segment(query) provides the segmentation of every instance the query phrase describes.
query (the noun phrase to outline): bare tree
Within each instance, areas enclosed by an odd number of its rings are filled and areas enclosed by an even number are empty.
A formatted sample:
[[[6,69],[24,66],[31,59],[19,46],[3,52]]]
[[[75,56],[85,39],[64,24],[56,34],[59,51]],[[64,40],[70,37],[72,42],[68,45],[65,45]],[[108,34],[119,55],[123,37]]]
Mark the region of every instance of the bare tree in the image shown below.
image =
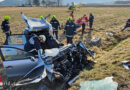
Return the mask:
[[[40,4],[40,1],[38,0],[33,0],[33,4],[37,6],[41,5]]]
[[[57,2],[56,0],[46,0],[46,4],[49,6],[56,6]]]
[[[27,0],[27,4],[30,5],[32,5],[32,0]]]
[[[61,5],[63,0],[56,0],[58,7]]]
[[[41,4],[42,2],[42,5],[45,5],[46,4],[46,0],[42,0]]]

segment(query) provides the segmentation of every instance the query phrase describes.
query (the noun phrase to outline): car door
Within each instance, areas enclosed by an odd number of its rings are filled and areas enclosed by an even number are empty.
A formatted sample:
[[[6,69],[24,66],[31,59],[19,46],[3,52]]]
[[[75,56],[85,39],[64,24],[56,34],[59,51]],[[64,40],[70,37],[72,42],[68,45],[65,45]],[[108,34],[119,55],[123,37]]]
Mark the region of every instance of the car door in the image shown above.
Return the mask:
[[[8,78],[12,79],[10,78],[18,78],[22,76],[23,76],[28,72],[34,67],[37,65],[37,61],[38,61],[37,59],[33,61],[30,57],[34,56],[30,53],[29,53],[17,48],[7,47],[0,47],[0,54],[3,61],[3,65],[5,70],[6,70],[6,73],[8,77]]]
[[[27,39],[29,36],[30,35],[18,34],[14,34],[9,36],[8,37],[5,41],[4,46],[16,47],[17,48],[24,49],[24,45],[27,41]]]

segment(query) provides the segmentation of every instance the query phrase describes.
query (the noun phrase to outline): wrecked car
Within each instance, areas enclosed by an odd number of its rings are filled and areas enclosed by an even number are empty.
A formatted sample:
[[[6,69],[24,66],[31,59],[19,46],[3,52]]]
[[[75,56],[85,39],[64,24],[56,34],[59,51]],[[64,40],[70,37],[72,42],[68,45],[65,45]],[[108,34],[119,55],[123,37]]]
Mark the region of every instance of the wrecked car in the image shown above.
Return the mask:
[[[23,34],[16,35],[12,35],[7,38],[6,43],[2,46],[0,48],[0,55],[3,62],[3,65],[7,76],[9,81],[14,82],[13,86],[11,88],[23,86],[33,84],[38,83],[42,81],[47,80],[52,84],[57,82],[57,81],[61,83],[62,82],[66,84],[71,86],[71,85],[78,77],[78,75],[82,69],[83,70],[87,65],[87,54],[88,54],[94,58],[96,55],[97,54],[87,48],[86,47],[82,42],[65,45],[62,44],[56,40],[53,36],[51,32],[52,27],[46,20],[46,18],[37,19],[33,18],[29,18],[23,15],[25,14],[21,13],[22,18],[24,19],[27,25],[27,27],[24,31]],[[38,58],[38,56],[31,53],[25,51],[24,49],[24,45],[30,37],[30,36],[33,32],[34,33],[38,35],[45,35],[47,38],[46,42],[47,46],[41,58]]]

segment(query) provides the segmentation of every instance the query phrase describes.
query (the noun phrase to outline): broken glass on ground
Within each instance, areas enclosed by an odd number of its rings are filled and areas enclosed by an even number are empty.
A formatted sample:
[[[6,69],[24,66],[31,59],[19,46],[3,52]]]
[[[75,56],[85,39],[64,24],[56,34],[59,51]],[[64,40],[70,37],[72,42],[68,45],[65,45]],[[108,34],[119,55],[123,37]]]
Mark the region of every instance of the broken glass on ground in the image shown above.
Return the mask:
[[[82,90],[117,90],[118,84],[118,83],[113,81],[112,78],[114,77],[107,77],[104,79],[99,80],[85,81],[80,83],[81,88],[79,89]]]

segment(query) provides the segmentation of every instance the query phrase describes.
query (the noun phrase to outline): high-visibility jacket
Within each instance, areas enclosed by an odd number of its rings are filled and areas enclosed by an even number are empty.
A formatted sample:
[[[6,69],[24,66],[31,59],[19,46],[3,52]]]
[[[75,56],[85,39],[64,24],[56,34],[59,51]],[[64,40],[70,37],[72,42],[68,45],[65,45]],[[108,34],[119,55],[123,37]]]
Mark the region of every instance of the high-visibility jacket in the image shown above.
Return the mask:
[[[82,17],[81,20],[81,24],[85,23],[86,25],[88,22],[88,18],[86,17]]]
[[[71,12],[70,17],[74,18],[74,16]]]
[[[79,19],[75,22],[79,25],[80,25],[82,20],[80,19]]]

